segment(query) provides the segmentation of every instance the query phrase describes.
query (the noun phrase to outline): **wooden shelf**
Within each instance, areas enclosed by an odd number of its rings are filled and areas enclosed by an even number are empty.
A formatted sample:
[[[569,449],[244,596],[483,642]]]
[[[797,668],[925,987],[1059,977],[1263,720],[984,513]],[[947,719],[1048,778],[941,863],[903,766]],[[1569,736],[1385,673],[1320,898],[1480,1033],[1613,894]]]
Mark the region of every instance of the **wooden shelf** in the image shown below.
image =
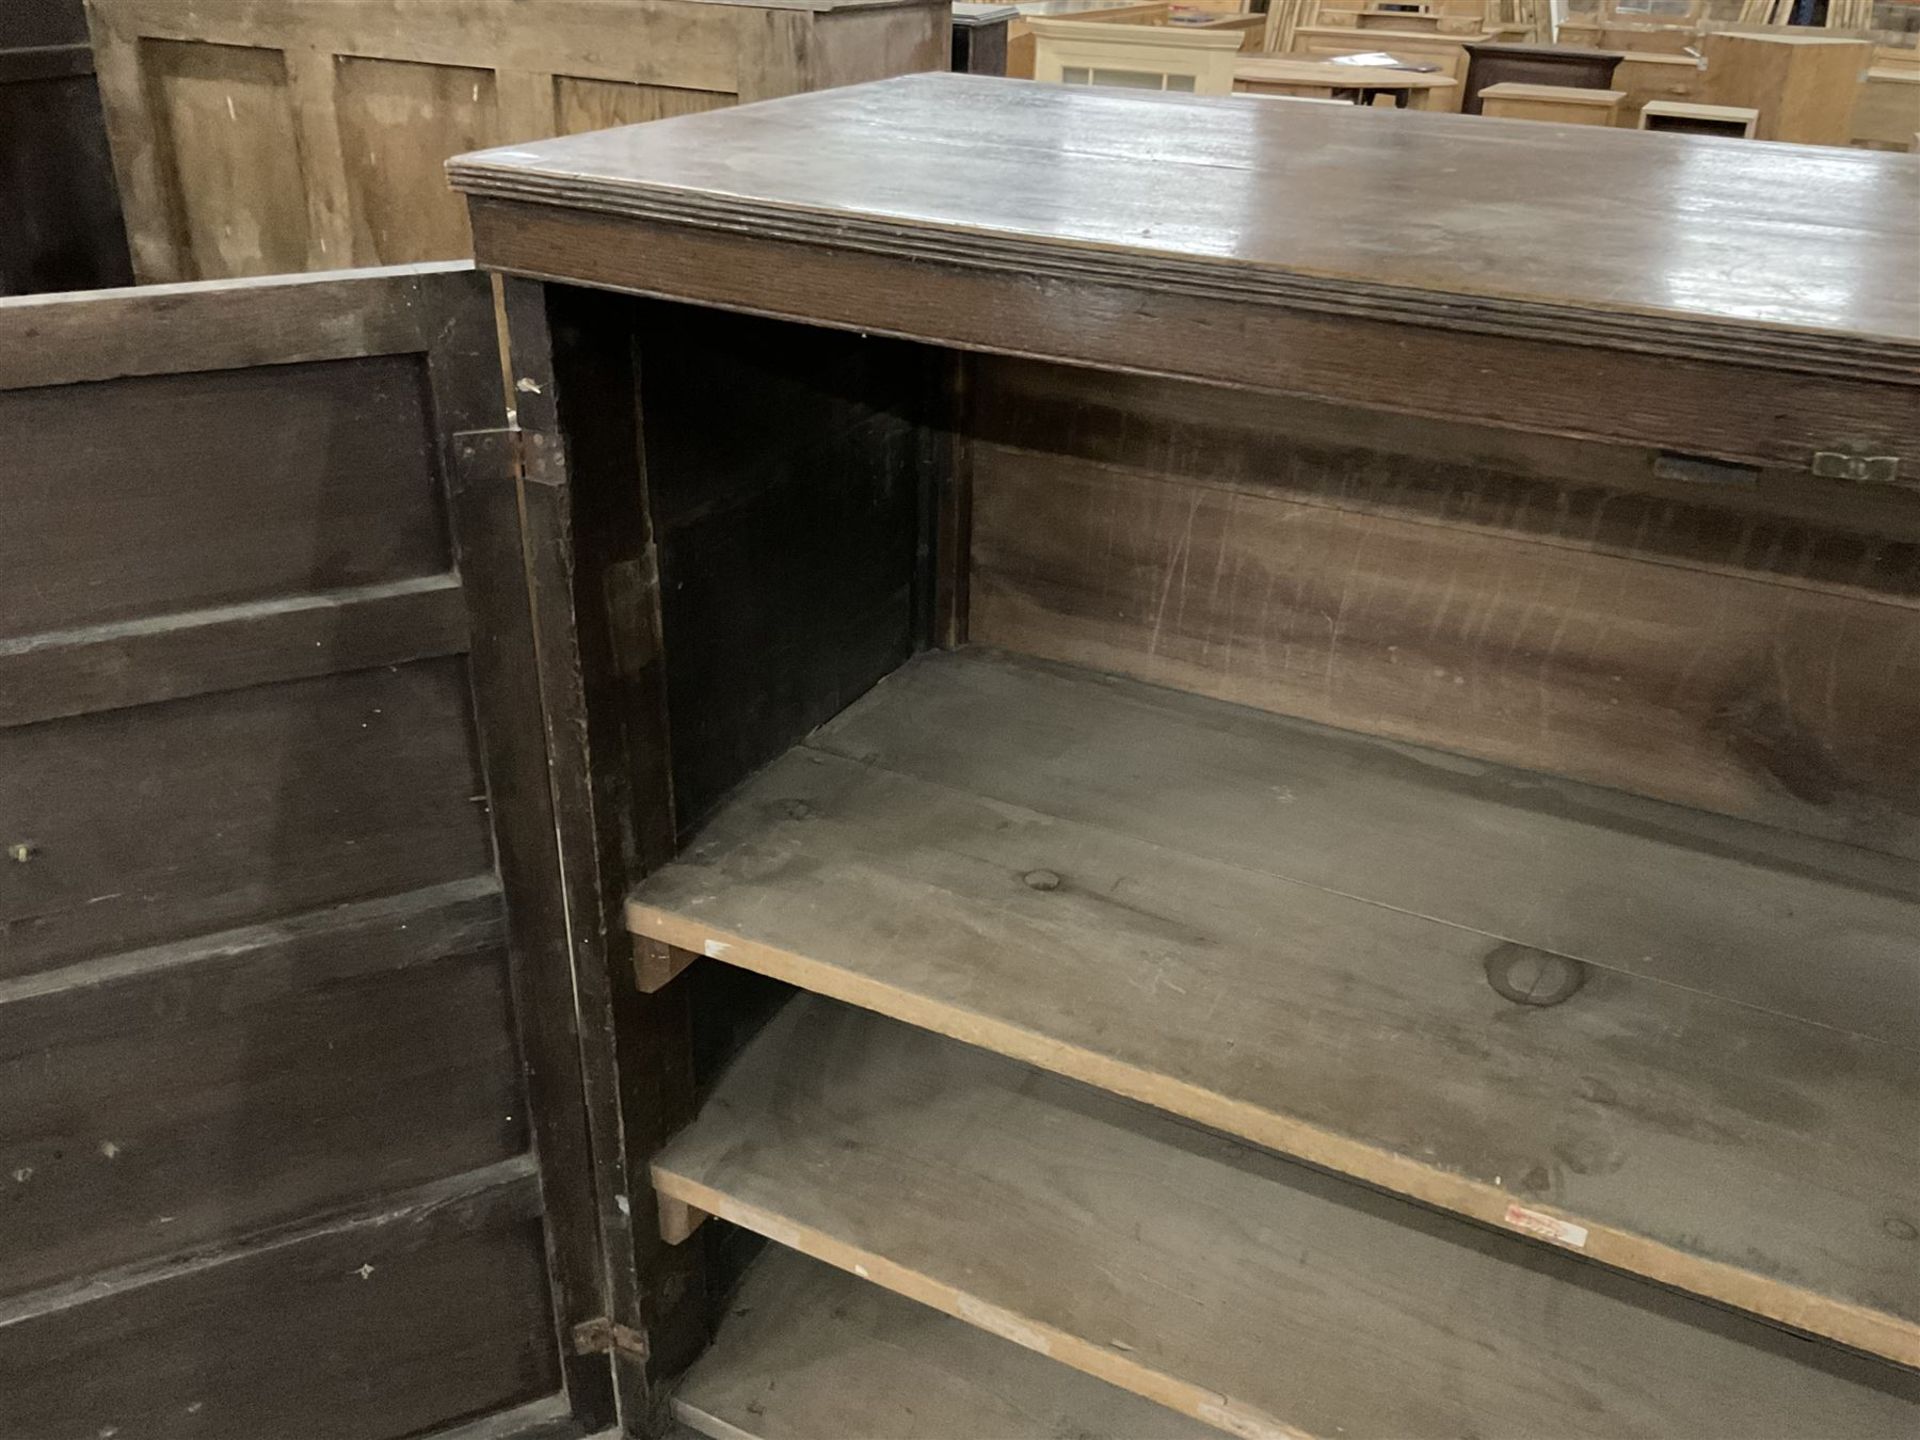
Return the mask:
[[[796,1252],[774,1246],[754,1262],[729,1305],[712,1345],[681,1381],[672,1400],[676,1418],[693,1432],[721,1440],[1031,1440],[1199,1440],[1213,1433],[1205,1426]]]
[[[793,1000],[732,1064],[695,1120],[654,1162],[659,1191],[1239,1436],[1723,1436],[1886,1435],[1909,1432],[1920,1413],[1920,1377],[1348,1182],[991,1053],[816,996]]]
[[[756,970],[1111,1090],[1427,1202],[1902,1361],[1920,1364],[1920,1136],[1917,1131],[1920,908],[1910,862],[1054,666],[967,651],[921,657],[736,792],[681,859],[646,880],[629,902],[636,934]],[[1577,960],[1584,987],[1551,1009],[1513,1003],[1490,988],[1487,965],[1539,962],[1515,945]]]

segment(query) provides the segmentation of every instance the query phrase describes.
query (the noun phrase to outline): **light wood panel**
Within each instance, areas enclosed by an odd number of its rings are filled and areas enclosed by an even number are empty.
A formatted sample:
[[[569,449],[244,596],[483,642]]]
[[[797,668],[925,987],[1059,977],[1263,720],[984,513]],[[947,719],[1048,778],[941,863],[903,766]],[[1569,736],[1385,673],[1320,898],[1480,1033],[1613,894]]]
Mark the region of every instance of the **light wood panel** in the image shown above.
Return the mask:
[[[149,41],[138,48],[149,78],[155,146],[163,147],[168,162],[164,182],[172,201],[176,233],[170,242],[205,259],[197,274],[244,277],[304,269],[307,250],[303,172],[283,54],[269,49]],[[137,272],[147,250],[166,241],[134,235]],[[137,230],[141,221],[135,209],[128,219]],[[118,121],[109,97],[110,127]]]
[[[691,1429],[718,1440],[988,1440],[1200,1440],[1217,1431],[795,1251],[770,1246],[730,1297],[712,1344],[674,1390],[673,1411]]]
[[[1140,746],[1135,689],[1085,677],[1066,699],[1078,718],[1049,744],[1024,720],[1055,681],[1016,665],[962,735],[945,736],[941,713],[896,679],[741,789],[680,859],[640,884],[627,910],[634,932],[857,1003],[1112,1089],[1496,1225],[1551,1231],[1591,1256],[1885,1353],[1920,1358],[1920,1295],[1909,1212],[1920,1147],[1905,1121],[1916,1070],[1909,936],[1920,931],[1920,906],[1828,877],[1813,903],[1851,928],[1811,939],[1820,972],[1855,998],[1836,1011],[1789,976],[1808,952],[1740,914],[1758,899],[1776,929],[1791,922],[1766,870],[1712,863],[1712,841],[1655,843],[1632,823],[1540,831],[1522,782],[1505,805],[1457,811],[1400,839],[1313,823],[1344,804],[1349,766],[1372,772],[1355,804],[1421,815],[1420,782],[1391,782],[1395,751],[1342,755],[1343,740],[1237,712],[1264,744],[1237,751],[1209,734],[1207,701],[1172,696],[1151,748]],[[1572,1001],[1535,1012],[1489,989],[1487,971],[1518,944],[1573,956],[1587,985]],[[1500,900],[1512,869],[1437,867],[1459,833],[1483,833],[1506,868],[1541,850],[1552,895],[1591,919],[1556,930],[1553,901]],[[1164,784],[1190,815],[1244,816],[1256,796],[1277,814],[1225,854],[1222,839],[1191,841],[1192,823],[1141,836],[1115,810],[1162,814]],[[1877,1005],[1905,1019],[1893,1040],[1870,1039],[1833,1023]],[[1300,872],[1261,842],[1298,823],[1296,848],[1321,847],[1329,860]],[[1754,937],[1720,964],[1692,959],[1726,922]],[[1647,959],[1616,943],[1645,926],[1675,938]],[[972,774],[1005,764],[1022,784],[1004,797]],[[1434,879],[1406,886],[1363,877],[1431,864]],[[1709,884],[1652,888],[1666,866]],[[914,661],[914,671],[987,664],[944,656]],[[945,767],[929,757],[965,747],[972,761]],[[1297,821],[1287,807],[1324,788]],[[1757,986],[1741,972],[1790,974]]]
[[[1854,107],[1874,55],[1871,43],[1806,33],[1761,35],[1714,33],[1703,36],[1707,103],[1757,109],[1756,139],[1845,146],[1851,138]]]
[[[347,211],[354,218],[353,257],[356,263],[387,264],[460,255],[471,250],[464,208],[447,185],[442,164],[449,155],[499,142],[499,99],[493,70],[346,56],[334,61],[334,104],[341,146],[346,156]]]
[[[168,281],[452,258],[471,251],[464,207],[448,192],[442,166],[451,154],[612,123],[628,123],[946,64],[947,11],[932,0],[766,0],[763,5],[691,0],[364,0],[262,5],[249,0],[101,0],[90,8],[105,110],[138,279]]]
[[[1920,612],[1907,603],[1777,585],[1762,577],[1700,571],[1658,557],[1587,552],[1413,518],[1376,517],[1325,506],[1289,487],[1222,483],[1188,470],[1178,478],[988,445],[974,451],[972,638],[1327,723],[1590,781],[1920,857],[1920,710],[1909,702],[1920,683]]]
[[[945,1039],[806,996],[785,1010],[724,1076],[697,1121],[655,1160],[655,1183],[666,1192],[1002,1336],[1250,1440],[1285,1437],[1488,1436],[1886,1436],[1912,1427],[1920,1386],[1916,1379],[1562,1256],[1550,1256]]]

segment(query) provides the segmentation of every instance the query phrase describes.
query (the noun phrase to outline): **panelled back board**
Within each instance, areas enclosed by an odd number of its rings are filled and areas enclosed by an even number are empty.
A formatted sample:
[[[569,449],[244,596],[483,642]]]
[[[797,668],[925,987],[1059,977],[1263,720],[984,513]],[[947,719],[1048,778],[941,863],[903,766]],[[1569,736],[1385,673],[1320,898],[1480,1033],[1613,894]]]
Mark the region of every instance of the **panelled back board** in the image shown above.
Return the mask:
[[[942,0],[545,0],[268,0],[92,0],[89,9],[136,272],[143,281],[185,280],[454,258],[471,251],[463,207],[445,185],[441,162],[464,150],[627,124],[946,64],[949,8]]]
[[[498,429],[503,409],[488,286],[464,267],[0,303],[0,510],[0,1143],[0,1429],[12,1440],[79,1435],[396,1438],[554,1394],[563,1383],[485,770],[471,702],[469,604],[449,502],[450,432]]]

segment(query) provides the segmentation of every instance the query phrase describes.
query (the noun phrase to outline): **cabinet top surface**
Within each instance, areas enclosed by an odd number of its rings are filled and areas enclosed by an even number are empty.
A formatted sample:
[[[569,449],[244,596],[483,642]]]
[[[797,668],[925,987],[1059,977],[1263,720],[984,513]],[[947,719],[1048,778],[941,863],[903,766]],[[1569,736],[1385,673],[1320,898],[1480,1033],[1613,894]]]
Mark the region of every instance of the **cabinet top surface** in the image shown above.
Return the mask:
[[[1252,299],[1312,295],[1322,304],[1395,301],[1408,310],[1480,305],[1565,315],[1570,329],[1723,327],[1793,343],[1795,332],[1829,332],[1920,348],[1920,161],[1907,155],[1409,112],[1058,87],[975,76],[926,74],[457,157],[449,166],[456,187],[470,193],[971,265],[1059,272],[1157,288],[1230,288]]]

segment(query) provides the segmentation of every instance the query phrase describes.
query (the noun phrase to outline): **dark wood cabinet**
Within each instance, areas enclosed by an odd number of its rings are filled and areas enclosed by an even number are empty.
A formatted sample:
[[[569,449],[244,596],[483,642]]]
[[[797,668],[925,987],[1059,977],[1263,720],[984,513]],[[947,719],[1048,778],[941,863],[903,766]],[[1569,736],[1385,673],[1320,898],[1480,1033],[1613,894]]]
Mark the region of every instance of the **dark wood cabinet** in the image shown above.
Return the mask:
[[[1597,90],[1612,90],[1615,69],[1626,56],[1620,53],[1566,46],[1509,44],[1480,42],[1465,44],[1468,61],[1462,89],[1461,113],[1482,114],[1480,93],[1494,84],[1519,83]]]
[[[1045,1416],[1086,1376],[1235,1434],[1885,1433],[1919,1415],[1920,1271],[1913,1266],[1920,756],[1920,448],[1910,422],[1920,373],[1919,172],[1899,158],[1543,129],[1520,143],[1444,117],[1068,91],[931,75],[456,160],[482,265],[505,275],[527,459],[521,496],[558,831],[578,963],[624,976],[632,1311],[665,1383],[736,1282],[777,1310],[729,1316],[678,1392],[688,1424],[846,1434],[983,1365]],[[858,1335],[901,1296],[934,1310],[897,1363],[861,1364]],[[1047,1359],[964,1349],[961,1321]]]

